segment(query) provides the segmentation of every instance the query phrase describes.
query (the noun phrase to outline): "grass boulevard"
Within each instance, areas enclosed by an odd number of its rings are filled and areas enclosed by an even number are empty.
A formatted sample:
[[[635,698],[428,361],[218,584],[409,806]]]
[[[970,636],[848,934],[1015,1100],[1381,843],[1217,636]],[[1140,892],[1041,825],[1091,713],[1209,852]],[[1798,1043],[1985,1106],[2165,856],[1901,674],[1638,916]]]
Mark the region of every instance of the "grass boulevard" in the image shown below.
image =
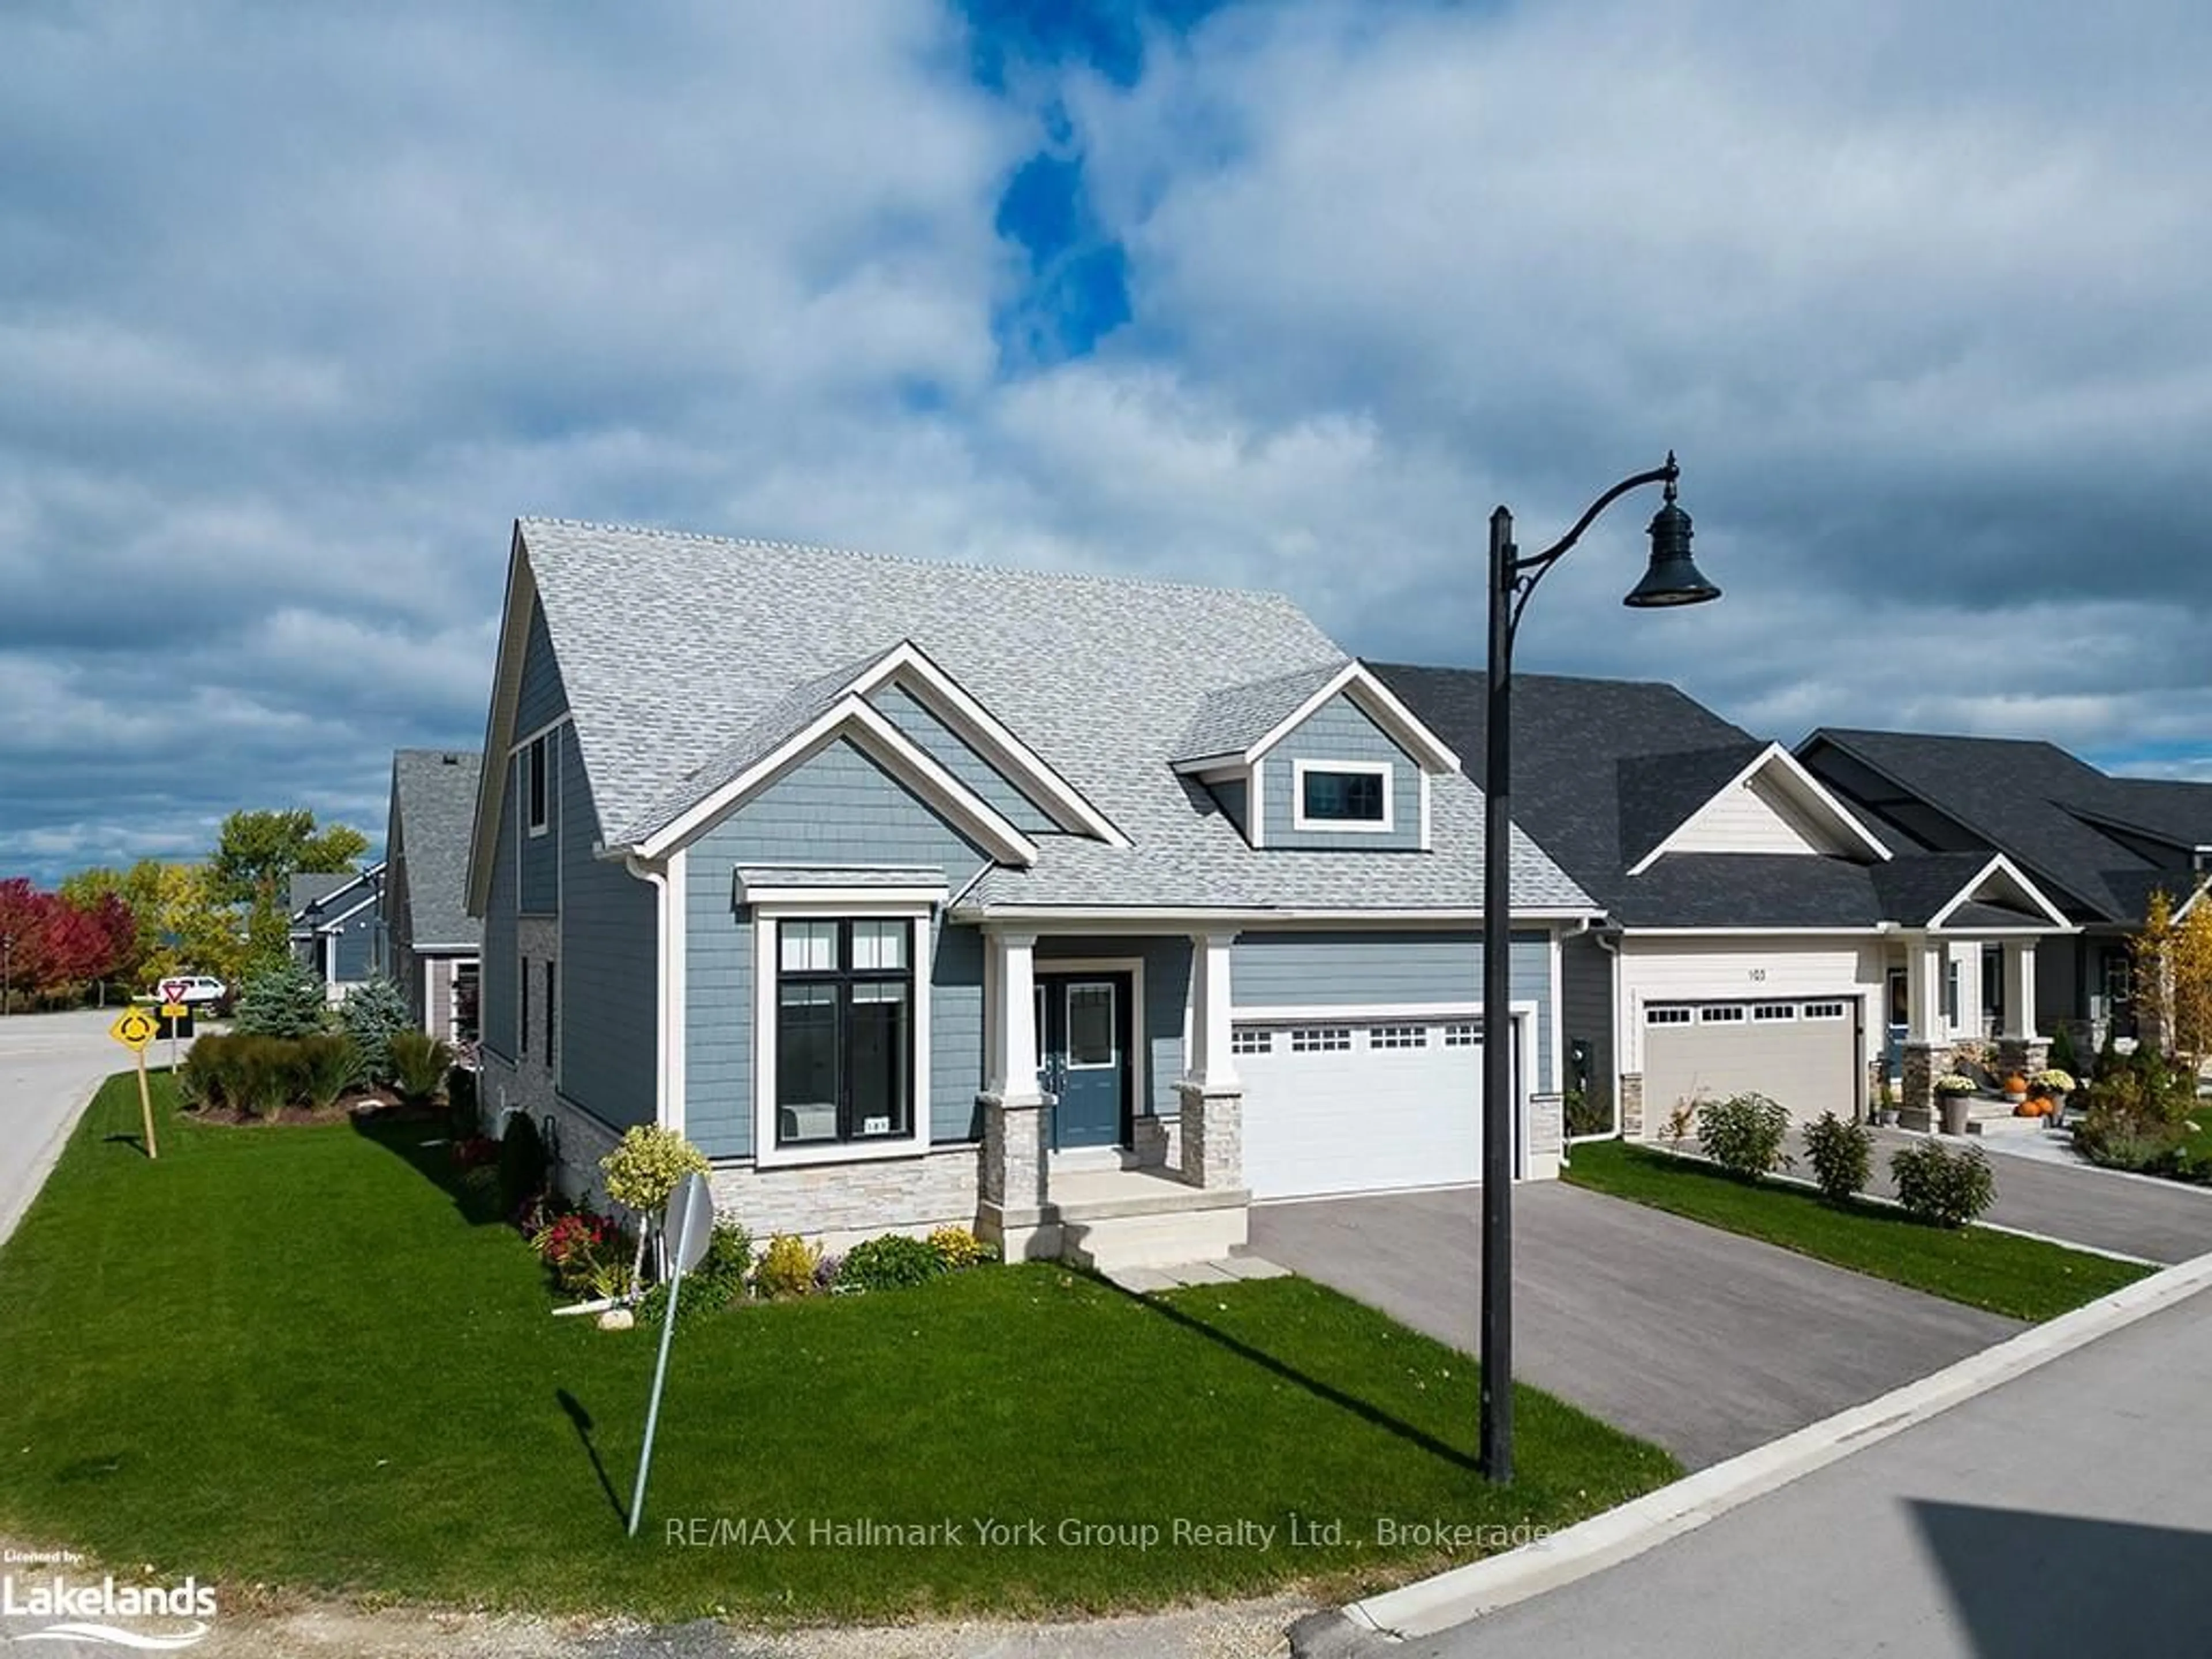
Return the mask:
[[[167,1075],[155,1075],[160,1162],[140,1153],[135,1085],[122,1076],[102,1089],[0,1262],[17,1365],[0,1407],[0,1534],[177,1576],[362,1601],[670,1620],[724,1614],[758,1623],[1127,1610],[1306,1586],[1322,1595],[1356,1595],[1537,1537],[1674,1479],[1674,1460],[1535,1390],[1516,1392],[1520,1479],[1492,1489],[1474,1468],[1477,1371],[1468,1358],[1302,1279],[1242,1283],[1141,1298],[1050,1263],[980,1270],[902,1291],[748,1307],[687,1323],[677,1336],[641,1535],[623,1536],[657,1332],[601,1333],[585,1319],[556,1319],[540,1266],[520,1237],[459,1192],[435,1128],[409,1120],[235,1129],[179,1117]]]

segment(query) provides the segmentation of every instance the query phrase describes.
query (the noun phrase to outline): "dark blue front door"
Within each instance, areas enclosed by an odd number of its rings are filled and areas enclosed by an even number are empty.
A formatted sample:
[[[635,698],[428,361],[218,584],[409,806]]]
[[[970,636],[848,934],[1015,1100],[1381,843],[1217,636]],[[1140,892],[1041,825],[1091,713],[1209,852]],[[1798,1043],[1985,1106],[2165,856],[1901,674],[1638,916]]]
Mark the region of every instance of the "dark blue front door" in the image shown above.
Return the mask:
[[[1127,1091],[1128,980],[1127,975],[1091,975],[1039,977],[1039,1042],[1043,1088],[1057,1097],[1054,1111],[1054,1146],[1059,1149],[1112,1146],[1121,1143]]]

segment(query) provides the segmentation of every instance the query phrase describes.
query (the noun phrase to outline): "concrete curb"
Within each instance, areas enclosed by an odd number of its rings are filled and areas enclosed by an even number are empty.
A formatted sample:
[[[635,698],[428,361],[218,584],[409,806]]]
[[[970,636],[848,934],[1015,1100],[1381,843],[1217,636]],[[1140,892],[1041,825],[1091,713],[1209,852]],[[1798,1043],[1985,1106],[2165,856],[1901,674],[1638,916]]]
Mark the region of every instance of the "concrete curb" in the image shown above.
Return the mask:
[[[1294,1656],[1350,1655],[1440,1631],[1592,1575],[1694,1529],[1741,1505],[2212,1286],[2212,1253],[2160,1272],[1921,1379],[1573,1526],[1540,1543],[1468,1565],[1301,1622],[1291,1632]]]

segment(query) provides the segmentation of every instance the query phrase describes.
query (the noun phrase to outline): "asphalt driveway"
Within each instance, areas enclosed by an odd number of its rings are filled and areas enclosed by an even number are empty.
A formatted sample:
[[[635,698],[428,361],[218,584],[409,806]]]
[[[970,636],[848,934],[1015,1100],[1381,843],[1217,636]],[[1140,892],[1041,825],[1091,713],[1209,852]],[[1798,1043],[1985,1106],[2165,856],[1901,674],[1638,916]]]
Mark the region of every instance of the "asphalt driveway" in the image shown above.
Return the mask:
[[[2020,1322],[1844,1270],[1672,1215],[1552,1182],[1515,1189],[1515,1347],[1517,1376],[1583,1407],[1617,1426],[1664,1446],[1692,1469],[1728,1458],[1949,1364],[2023,1328]],[[1251,1250],[1383,1310],[1408,1325],[1471,1352],[1478,1346],[1479,1192],[1468,1189],[1264,1206],[1250,1212]]]
[[[1996,1137],[1990,1137],[1990,1154],[1997,1195],[1984,1220],[2089,1247],[2172,1266],[2212,1250],[2212,1190],[2148,1178],[2135,1179],[2089,1166],[2074,1167],[2004,1152]],[[1876,1130],[1877,1146],[1869,1191],[1895,1196],[1888,1160],[1893,1149],[1925,1139],[1895,1130]],[[1794,1175],[1810,1174],[1801,1149]]]

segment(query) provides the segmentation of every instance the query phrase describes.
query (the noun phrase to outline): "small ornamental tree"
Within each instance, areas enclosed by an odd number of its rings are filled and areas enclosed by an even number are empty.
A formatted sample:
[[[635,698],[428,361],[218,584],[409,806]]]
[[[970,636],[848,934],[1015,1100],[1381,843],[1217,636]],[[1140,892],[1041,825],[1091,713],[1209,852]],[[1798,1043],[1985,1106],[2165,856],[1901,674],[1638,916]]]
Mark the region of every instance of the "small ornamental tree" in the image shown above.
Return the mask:
[[[237,1002],[234,1028],[240,1034],[293,1039],[318,1034],[327,1029],[328,1002],[324,983],[295,958],[285,954],[266,963],[250,974]]]
[[[389,1085],[395,1079],[390,1042],[397,1033],[414,1028],[404,991],[391,979],[376,976],[355,988],[340,1008],[340,1020],[359,1050],[364,1076],[375,1085]]]
[[[641,1279],[647,1237],[678,1184],[690,1172],[707,1173],[710,1166],[704,1154],[681,1135],[662,1127],[640,1125],[626,1130],[620,1143],[599,1161],[608,1196],[640,1217],[639,1240],[634,1280]]]

